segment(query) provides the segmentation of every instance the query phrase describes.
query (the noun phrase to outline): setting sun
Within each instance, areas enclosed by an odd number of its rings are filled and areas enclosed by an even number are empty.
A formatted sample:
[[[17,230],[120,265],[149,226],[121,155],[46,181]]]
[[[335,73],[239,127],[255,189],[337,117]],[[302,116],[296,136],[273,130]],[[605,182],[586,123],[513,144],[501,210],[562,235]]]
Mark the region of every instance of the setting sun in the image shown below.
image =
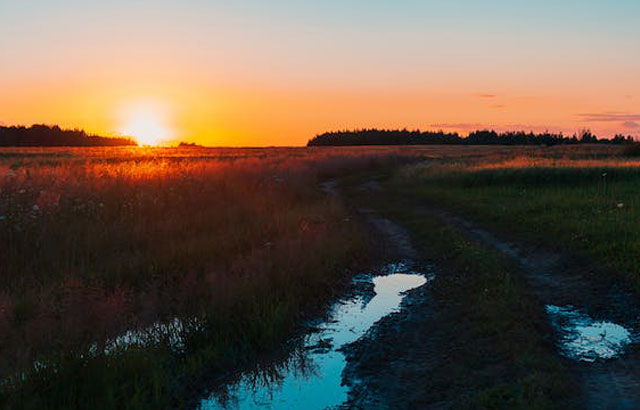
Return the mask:
[[[155,104],[140,104],[123,109],[122,121],[123,125],[120,129],[120,134],[134,138],[140,146],[151,145],[161,145],[168,142],[172,137],[172,133],[171,129],[167,124],[167,116],[165,110]]]

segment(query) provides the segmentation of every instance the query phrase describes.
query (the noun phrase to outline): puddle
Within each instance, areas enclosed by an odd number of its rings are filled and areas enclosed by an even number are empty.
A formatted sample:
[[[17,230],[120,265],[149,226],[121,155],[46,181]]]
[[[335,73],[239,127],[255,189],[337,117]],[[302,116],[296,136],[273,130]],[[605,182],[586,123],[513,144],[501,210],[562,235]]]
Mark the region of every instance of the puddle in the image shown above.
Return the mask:
[[[610,359],[618,357],[632,341],[630,331],[622,326],[609,322],[597,321],[570,306],[562,307],[547,304],[546,311],[550,316],[553,324],[556,328],[561,330],[561,350],[566,357],[583,362],[594,362],[598,359]]]
[[[355,281],[373,283],[375,295],[371,298],[364,295],[357,296],[350,300],[338,303],[332,310],[327,321],[318,326],[319,330],[306,336],[303,349],[303,358],[293,357],[279,369],[277,375],[256,380],[255,373],[244,375],[233,385],[229,387],[227,401],[222,401],[216,396],[201,400],[199,410],[222,409],[300,409],[310,410],[338,406],[347,400],[348,388],[342,385],[342,373],[346,363],[345,356],[339,349],[355,341],[364,335],[371,326],[383,317],[399,309],[405,291],[424,285],[431,278],[414,271],[407,264],[391,264],[383,268],[384,276],[360,275]]]

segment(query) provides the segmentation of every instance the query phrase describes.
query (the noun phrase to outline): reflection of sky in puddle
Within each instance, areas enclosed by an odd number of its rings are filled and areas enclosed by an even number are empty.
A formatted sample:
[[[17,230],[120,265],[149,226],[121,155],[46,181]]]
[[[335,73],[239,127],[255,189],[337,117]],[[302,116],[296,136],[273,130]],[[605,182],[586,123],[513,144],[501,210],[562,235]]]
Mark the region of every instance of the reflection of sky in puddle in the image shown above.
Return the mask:
[[[561,340],[562,350],[565,355],[571,359],[588,362],[593,362],[598,359],[611,359],[620,355],[631,341],[631,334],[626,328],[610,322],[596,321],[586,315],[579,312],[571,306],[562,307],[547,304],[546,309],[551,318],[554,326],[562,331]]]
[[[266,382],[255,382],[255,377],[247,375],[229,389],[231,398],[228,407],[242,409],[321,409],[342,404],[347,398],[348,388],[342,385],[341,375],[346,363],[344,355],[338,349],[359,339],[375,322],[398,309],[403,298],[403,292],[423,285],[427,280],[423,275],[414,273],[397,273],[410,271],[405,265],[395,263],[392,268],[387,267],[385,271],[389,275],[370,278],[375,285],[375,296],[366,304],[361,296],[345,302],[336,304],[329,316],[329,320],[320,326],[321,330],[306,337],[305,344],[307,366],[312,369],[302,369],[298,366],[283,366],[280,381],[274,384]],[[226,408],[216,397],[201,400],[200,410]]]

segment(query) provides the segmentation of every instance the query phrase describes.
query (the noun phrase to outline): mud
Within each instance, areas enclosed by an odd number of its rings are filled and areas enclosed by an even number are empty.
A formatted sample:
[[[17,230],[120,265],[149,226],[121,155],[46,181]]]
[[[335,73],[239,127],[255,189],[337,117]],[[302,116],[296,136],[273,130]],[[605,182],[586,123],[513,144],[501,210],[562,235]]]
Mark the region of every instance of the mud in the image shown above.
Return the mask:
[[[637,348],[640,326],[640,300],[629,284],[604,268],[544,245],[498,235],[462,217],[449,212],[421,207],[420,211],[435,214],[448,223],[467,233],[470,237],[496,249],[519,262],[530,286],[530,290],[546,305],[557,306],[566,309],[576,309],[594,322],[612,323],[629,331],[629,343],[625,343],[618,355],[603,354],[588,360],[580,360],[581,356],[566,352],[565,340],[566,330],[556,325],[555,338],[559,351],[574,359],[573,368],[580,378],[585,409],[613,409],[640,408],[640,352]]]
[[[393,263],[382,268],[379,275],[358,275],[354,280],[374,284],[373,295],[359,295],[339,301],[335,304],[326,321],[316,325],[317,329],[305,335],[303,345],[279,366],[278,378],[266,379],[256,378],[256,372],[251,370],[242,375],[237,382],[228,387],[229,394],[223,399],[214,395],[203,399],[200,403],[199,409],[299,409],[303,410],[322,409],[343,404],[347,399],[348,387],[342,383],[342,372],[346,364],[344,348],[366,334],[374,323],[398,309],[406,291],[420,287],[433,277],[432,275],[424,274],[403,263]],[[303,367],[298,363],[302,359]]]
[[[547,307],[548,329],[544,328],[545,336],[554,341],[558,355],[563,355],[567,364],[580,382],[580,395],[575,407],[591,409],[625,409],[640,408],[640,351],[637,347],[640,327],[640,300],[631,287],[606,269],[548,245],[494,232],[458,215],[416,203],[414,212],[438,217],[473,240],[498,250],[518,263],[529,287],[529,293]],[[451,326],[442,325],[446,315],[446,301],[441,301],[431,285],[408,290],[399,308],[384,316],[359,337],[341,345],[338,350],[346,363],[340,377],[342,389],[347,401],[335,407],[341,400],[333,400],[334,409],[437,409],[450,407],[449,396],[438,396],[439,384],[450,380],[438,378],[439,370],[456,362],[458,349],[469,349],[455,340]],[[370,229],[373,240],[383,246],[382,252],[387,260],[417,261],[419,266],[426,267],[405,229],[372,208],[354,208]],[[365,278],[356,276],[361,300],[365,305],[376,296]],[[306,351],[321,354],[337,350],[332,341],[321,338]],[[378,194],[384,190],[377,181],[369,181],[354,189],[361,193]],[[336,181],[328,181],[320,187],[330,197],[341,197],[341,188]],[[267,396],[263,404],[257,407],[282,408],[273,401],[273,396]],[[427,267],[428,271],[435,271],[435,267]],[[507,366],[496,362],[496,367]],[[544,312],[540,320],[544,323]]]
[[[640,299],[630,284],[605,268],[547,244],[493,232],[471,221],[453,213],[415,203],[415,212],[438,217],[472,239],[495,249],[518,262],[529,286],[529,290],[546,308],[553,332],[547,336],[554,341],[559,355],[565,356],[580,385],[579,407],[590,409],[613,409],[640,408],[640,350],[637,345],[640,340]],[[437,397],[425,397],[421,387],[433,383],[429,374],[437,374],[438,368],[452,353],[446,341],[448,336],[438,333],[441,327],[437,302],[432,296],[430,287],[410,292],[404,303],[402,310],[383,319],[368,336],[350,346],[345,380],[351,387],[349,407],[366,409],[417,408],[446,408],[451,404]],[[394,243],[396,251],[419,259],[406,231],[391,221],[381,217],[372,209],[359,209],[369,222]],[[357,187],[358,191],[376,194],[383,190],[377,181],[369,181]],[[426,338],[424,329],[434,329]]]

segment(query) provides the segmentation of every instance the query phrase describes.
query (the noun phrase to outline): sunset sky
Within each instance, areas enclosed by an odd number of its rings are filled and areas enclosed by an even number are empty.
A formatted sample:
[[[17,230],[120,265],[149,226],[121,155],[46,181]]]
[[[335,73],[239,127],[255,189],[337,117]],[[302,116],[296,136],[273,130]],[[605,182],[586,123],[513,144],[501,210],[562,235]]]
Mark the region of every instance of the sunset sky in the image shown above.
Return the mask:
[[[157,134],[153,139],[191,141],[209,145],[301,145],[316,134],[335,129],[370,127],[441,129],[464,133],[479,128],[549,130],[571,133],[586,127],[605,137],[620,133],[640,136],[640,0],[484,0],[346,0],[300,1],[288,0],[180,1],[0,0],[0,125],[43,123],[82,128],[94,133],[113,135],[148,130]]]

